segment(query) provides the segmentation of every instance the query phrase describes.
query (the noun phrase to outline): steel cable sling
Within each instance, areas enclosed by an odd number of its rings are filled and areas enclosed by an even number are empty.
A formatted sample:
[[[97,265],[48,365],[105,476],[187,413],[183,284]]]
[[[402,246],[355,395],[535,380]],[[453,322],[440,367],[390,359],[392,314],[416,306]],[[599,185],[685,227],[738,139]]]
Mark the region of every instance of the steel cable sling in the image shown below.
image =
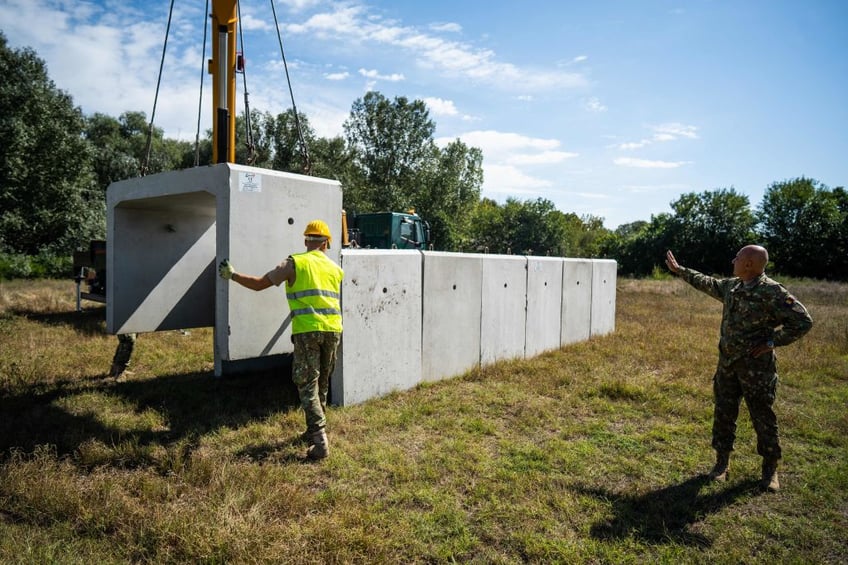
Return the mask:
[[[174,4],[174,0],[171,0],[168,19],[160,64],[154,101],[150,122],[148,127],[145,153],[145,157],[140,170],[140,176],[145,176],[149,169],[152,140],[152,132],[158,98],[167,46],[173,11]]]
[[[302,151],[302,172],[310,175],[312,166],[308,148],[304,137],[297,110],[287,64],[284,52],[283,45],[276,12],[274,0],[270,0],[280,49],[286,77],[291,99],[294,118],[298,136]]]

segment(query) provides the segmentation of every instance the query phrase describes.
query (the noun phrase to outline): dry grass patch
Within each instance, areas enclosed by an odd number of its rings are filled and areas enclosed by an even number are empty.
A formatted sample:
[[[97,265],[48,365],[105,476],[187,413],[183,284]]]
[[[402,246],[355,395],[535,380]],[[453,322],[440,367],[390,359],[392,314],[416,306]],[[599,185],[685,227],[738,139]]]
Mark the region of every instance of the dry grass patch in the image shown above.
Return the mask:
[[[743,408],[730,483],[712,484],[702,476],[710,465],[711,377],[715,366],[720,304],[677,281],[619,280],[616,332],[528,360],[509,361],[471,371],[466,375],[329,412],[331,456],[319,465],[303,462],[302,419],[289,382],[279,374],[214,380],[210,329],[140,336],[130,378],[120,383],[104,378],[117,340],[103,333],[102,308],[74,313],[73,284],[54,281],[0,283],[0,539],[0,561],[24,563],[174,563],[197,562],[276,563],[427,563],[624,562],[699,563],[846,562],[848,426],[844,408],[848,400],[848,285],[793,280],[788,285],[811,310],[817,323],[808,338],[779,351],[781,383],[777,408],[784,440],[783,492],[764,496],[756,487],[759,465],[751,423]]]

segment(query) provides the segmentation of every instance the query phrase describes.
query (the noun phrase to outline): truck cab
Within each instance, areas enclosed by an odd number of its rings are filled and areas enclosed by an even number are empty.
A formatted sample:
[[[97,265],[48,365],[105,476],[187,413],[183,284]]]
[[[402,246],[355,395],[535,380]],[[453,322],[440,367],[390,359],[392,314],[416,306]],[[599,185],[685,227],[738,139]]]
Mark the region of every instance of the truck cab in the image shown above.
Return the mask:
[[[351,247],[373,248],[380,249],[428,249],[431,244],[429,224],[414,213],[384,212],[359,214],[355,215],[350,222],[348,237]]]

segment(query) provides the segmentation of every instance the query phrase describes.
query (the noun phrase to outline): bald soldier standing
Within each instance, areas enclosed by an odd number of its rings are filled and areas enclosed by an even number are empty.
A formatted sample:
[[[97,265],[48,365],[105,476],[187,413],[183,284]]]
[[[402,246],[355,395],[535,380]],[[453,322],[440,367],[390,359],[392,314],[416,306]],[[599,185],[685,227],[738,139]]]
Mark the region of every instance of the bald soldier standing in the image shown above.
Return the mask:
[[[773,409],[778,381],[774,349],[794,342],[809,331],[813,322],[805,307],[779,283],[767,277],[764,272],[768,261],[768,251],[760,246],[748,245],[739,250],[733,261],[733,278],[718,279],[680,265],[671,251],[667,251],[665,260],[669,269],[695,288],[723,302],[718,365],[713,381],[714,409],[712,445],[716,452],[716,463],[709,475],[713,480],[726,481],[728,477],[729,457],[735,441],[736,424],[741,398],[745,399],[757,437],[757,453],[762,456],[762,488],[772,492],[780,490],[777,469],[781,455],[777,419]]]

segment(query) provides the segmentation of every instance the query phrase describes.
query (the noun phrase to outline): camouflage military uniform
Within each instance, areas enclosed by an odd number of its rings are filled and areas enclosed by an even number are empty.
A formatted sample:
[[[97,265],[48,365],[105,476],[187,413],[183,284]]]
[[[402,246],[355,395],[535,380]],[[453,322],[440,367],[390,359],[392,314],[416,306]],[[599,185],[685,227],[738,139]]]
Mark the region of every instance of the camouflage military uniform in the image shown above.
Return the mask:
[[[317,332],[297,333],[292,337],[294,344],[293,381],[298,389],[307,424],[307,433],[312,433],[322,429],[326,426],[325,411],[330,377],[334,369],[336,358],[336,352],[342,334],[333,332]]]
[[[746,284],[739,278],[717,279],[681,266],[677,274],[693,287],[723,302],[718,364],[713,383],[715,405],[711,446],[718,452],[731,452],[735,440],[736,424],[741,398],[745,399],[757,437],[757,452],[765,458],[777,460],[781,457],[777,419],[773,410],[778,380],[774,350],[754,358],[750,353],[751,348],[771,342],[774,347],[790,344],[806,334],[812,326],[812,319],[806,309],[780,284],[763,274]]]

